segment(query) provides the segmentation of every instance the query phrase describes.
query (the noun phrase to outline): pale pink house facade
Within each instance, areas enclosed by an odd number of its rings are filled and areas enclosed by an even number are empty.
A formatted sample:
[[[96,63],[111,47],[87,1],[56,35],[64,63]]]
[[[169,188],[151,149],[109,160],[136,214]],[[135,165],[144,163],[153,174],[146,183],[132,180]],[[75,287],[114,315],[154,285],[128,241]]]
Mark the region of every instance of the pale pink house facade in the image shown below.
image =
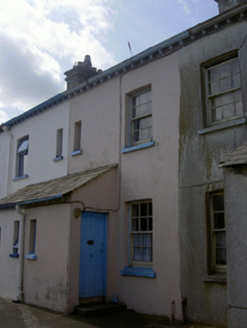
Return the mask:
[[[203,322],[232,328],[240,317],[237,311],[229,310],[230,304],[228,296],[234,294],[227,283],[226,263],[208,268],[214,244],[208,246],[207,210],[205,206],[205,194],[210,197],[212,192],[221,195],[225,184],[223,170],[217,166],[223,157],[234,150],[233,141],[224,144],[222,136],[215,136],[218,124],[222,127],[229,141],[237,132],[236,143],[243,143],[246,126],[245,109],[245,82],[225,91],[227,95],[241,91],[244,96],[233,101],[236,106],[244,105],[237,115],[220,121],[219,112],[225,112],[219,105],[217,119],[211,125],[203,113],[205,97],[216,100],[223,95],[209,95],[203,91],[205,71],[211,72],[211,64],[220,67],[224,60],[235,63],[239,53],[241,70],[244,70],[246,23],[247,5],[240,1],[228,3],[218,1],[221,14],[149,49],[103,72],[92,67],[89,55],[66,73],[67,90],[3,125],[0,131],[1,156],[0,165],[8,173],[1,176],[3,183],[0,202],[0,263],[0,296],[67,313],[83,302],[96,301],[118,301],[139,312],[166,316],[172,320]],[[219,252],[224,260],[226,245]],[[225,229],[219,232],[225,242]],[[241,324],[246,315],[241,311]],[[232,76],[241,76],[238,69]],[[207,305],[207,317],[202,305]],[[221,225],[224,218],[221,209]],[[245,308],[244,300],[240,305]]]

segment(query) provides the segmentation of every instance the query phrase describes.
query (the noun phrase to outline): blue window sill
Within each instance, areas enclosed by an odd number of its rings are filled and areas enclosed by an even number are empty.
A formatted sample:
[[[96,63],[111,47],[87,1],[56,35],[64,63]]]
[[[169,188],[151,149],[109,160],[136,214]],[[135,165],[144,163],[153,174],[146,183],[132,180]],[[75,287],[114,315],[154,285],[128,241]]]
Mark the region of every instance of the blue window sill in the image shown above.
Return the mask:
[[[63,160],[63,156],[58,156],[54,158],[53,161],[56,162]]]
[[[122,270],[121,271],[121,275],[128,276],[144,277],[151,278],[156,278],[156,274],[153,270],[152,268],[138,267],[126,267]]]
[[[138,150],[147,148],[152,147],[155,145],[155,141],[149,141],[151,142],[142,143],[144,144],[139,144],[137,145],[124,148],[122,151],[123,154],[126,153]]]
[[[37,258],[36,254],[32,253],[32,254],[25,255],[25,258],[29,260],[36,260]]]
[[[10,255],[9,253],[9,257],[15,258],[19,258],[19,254],[15,254],[11,253]]]
[[[75,150],[77,151],[73,151],[71,154],[71,156],[76,156],[82,154],[82,150]]]
[[[16,177],[12,180],[15,181],[21,180],[27,178],[28,178],[28,177],[27,173],[26,175]]]
[[[221,122],[212,126],[208,127],[198,131],[198,134],[201,135],[208,133],[225,129],[240,125],[242,124],[246,124],[247,120],[246,118],[237,118],[239,119],[228,120],[230,121]]]

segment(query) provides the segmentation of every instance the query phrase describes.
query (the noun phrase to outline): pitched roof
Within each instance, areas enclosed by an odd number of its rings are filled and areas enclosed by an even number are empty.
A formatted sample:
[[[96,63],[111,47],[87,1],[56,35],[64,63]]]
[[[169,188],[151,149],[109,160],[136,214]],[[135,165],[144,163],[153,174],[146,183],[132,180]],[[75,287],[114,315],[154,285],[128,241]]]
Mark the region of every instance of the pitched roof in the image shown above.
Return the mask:
[[[183,47],[184,47],[197,40],[226,27],[230,24],[236,23],[246,19],[247,9],[247,4],[243,4],[243,5],[235,7],[227,11],[178,34],[156,45],[151,47],[132,57],[106,70],[99,74],[95,75],[84,82],[80,85],[72,89],[63,92],[38,105],[31,109],[16,117],[15,117],[4,123],[4,125],[10,128],[15,125],[55,106],[75,96],[85,92],[119,75],[119,74],[127,72],[142,66],[151,61],[167,56]]]
[[[219,164],[219,167],[223,167],[239,165],[247,165],[247,143],[245,143],[239,147],[234,151],[223,161]]]
[[[20,189],[13,193],[1,199],[0,200],[0,209],[3,208],[13,207],[16,205],[26,205],[36,203],[61,199],[64,196],[90,183],[105,173],[112,169],[117,167],[117,165],[110,165],[95,169],[77,173],[69,175],[59,178],[36,184],[30,185]]]

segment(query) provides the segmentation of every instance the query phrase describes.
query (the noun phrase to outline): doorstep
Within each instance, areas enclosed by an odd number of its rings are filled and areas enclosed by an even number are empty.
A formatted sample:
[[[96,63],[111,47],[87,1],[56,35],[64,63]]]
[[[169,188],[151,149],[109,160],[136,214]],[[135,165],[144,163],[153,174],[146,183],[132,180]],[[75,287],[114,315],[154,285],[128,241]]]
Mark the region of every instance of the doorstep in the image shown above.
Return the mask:
[[[126,306],[124,304],[120,304],[112,302],[108,302],[110,303],[98,303],[82,304],[76,307],[75,306],[74,312],[77,314],[82,315],[86,317],[92,316],[100,314],[110,313],[113,312],[117,312],[126,310]]]

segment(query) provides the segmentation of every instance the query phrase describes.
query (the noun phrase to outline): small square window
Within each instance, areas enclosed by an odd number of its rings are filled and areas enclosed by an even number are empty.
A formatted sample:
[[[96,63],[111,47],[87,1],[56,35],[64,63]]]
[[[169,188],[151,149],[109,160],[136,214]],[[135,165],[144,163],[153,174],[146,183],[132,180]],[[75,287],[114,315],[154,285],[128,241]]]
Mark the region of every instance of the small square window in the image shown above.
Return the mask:
[[[141,202],[134,202],[130,204],[130,225],[131,229],[130,233],[131,249],[130,251],[131,255],[131,264],[133,265],[144,266],[151,265],[153,260],[153,224],[152,205],[152,201],[143,201]]]
[[[238,57],[235,57],[213,65],[205,69],[206,77],[206,84],[207,116],[207,125],[210,126],[226,121],[238,118],[243,116],[242,92],[241,91],[241,80],[239,60]]]
[[[214,272],[225,272],[227,265],[227,258],[226,235],[225,215],[224,206],[224,192],[216,192],[208,194],[209,220],[208,224],[209,246],[209,272],[213,273]]]
[[[28,154],[29,148],[29,137],[27,136],[23,138],[18,140],[17,149],[17,153],[16,151],[17,156],[16,171],[16,177],[22,177],[26,175],[27,171]]]
[[[152,93],[150,88],[146,88],[136,93],[129,95],[129,138],[128,142],[129,146],[132,146],[147,142],[152,140],[153,135],[152,130]]]

